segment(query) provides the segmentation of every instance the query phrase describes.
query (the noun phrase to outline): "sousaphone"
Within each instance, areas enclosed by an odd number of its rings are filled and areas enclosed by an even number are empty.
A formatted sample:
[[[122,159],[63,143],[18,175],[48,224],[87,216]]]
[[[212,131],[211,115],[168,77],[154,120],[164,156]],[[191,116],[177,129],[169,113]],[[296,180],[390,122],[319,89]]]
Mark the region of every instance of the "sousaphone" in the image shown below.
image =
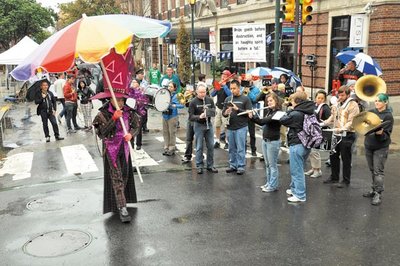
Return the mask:
[[[370,102],[374,101],[376,97],[379,93],[386,93],[387,89],[385,81],[381,78],[377,76],[373,75],[366,75],[357,80],[354,89],[357,96],[357,97],[365,101]]]
[[[382,122],[380,118],[375,113],[371,112],[361,112],[353,118],[352,126],[358,134],[367,135],[376,132],[383,128],[386,124],[390,123],[390,121],[388,121]]]

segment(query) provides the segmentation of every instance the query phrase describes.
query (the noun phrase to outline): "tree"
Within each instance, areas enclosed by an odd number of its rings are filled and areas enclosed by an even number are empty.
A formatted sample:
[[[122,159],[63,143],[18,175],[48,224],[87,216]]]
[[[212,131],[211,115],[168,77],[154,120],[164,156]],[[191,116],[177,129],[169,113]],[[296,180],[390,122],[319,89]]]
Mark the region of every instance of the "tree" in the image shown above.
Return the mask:
[[[51,8],[44,8],[34,0],[0,0],[0,48],[7,49],[14,45],[25,36],[29,36],[39,43],[41,43],[49,34],[46,29],[47,28],[54,25],[54,22],[57,16]]]
[[[82,17],[82,14],[86,14],[87,16],[91,16],[109,14],[117,14],[121,13],[121,10],[119,4],[117,4],[115,0],[75,0],[77,1],[61,4],[59,6],[60,10],[59,19],[57,26],[58,29],[61,29],[70,24],[78,20]]]
[[[190,38],[185,26],[185,22],[182,16],[180,20],[180,25],[176,41],[177,46],[178,50],[179,59],[178,68],[178,73],[184,84],[189,83],[191,75],[191,69],[190,46]]]

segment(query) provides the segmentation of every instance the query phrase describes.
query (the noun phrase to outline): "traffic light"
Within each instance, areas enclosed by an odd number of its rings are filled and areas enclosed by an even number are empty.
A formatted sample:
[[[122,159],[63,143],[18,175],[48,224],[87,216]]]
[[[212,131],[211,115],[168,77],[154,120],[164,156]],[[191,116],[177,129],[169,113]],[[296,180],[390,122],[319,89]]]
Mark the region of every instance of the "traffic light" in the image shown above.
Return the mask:
[[[292,22],[295,20],[295,0],[283,0],[284,4],[282,7],[283,14],[283,18],[285,21]]]
[[[310,21],[312,20],[311,12],[313,11],[313,8],[311,4],[313,3],[313,0],[303,0],[302,11],[302,23],[305,24]]]

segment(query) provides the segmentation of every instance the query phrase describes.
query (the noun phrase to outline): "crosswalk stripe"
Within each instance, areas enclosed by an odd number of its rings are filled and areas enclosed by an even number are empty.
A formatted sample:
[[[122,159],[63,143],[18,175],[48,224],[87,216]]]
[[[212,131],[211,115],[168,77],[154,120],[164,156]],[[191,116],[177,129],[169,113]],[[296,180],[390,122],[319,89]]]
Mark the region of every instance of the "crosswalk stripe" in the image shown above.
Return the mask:
[[[143,150],[143,148],[140,150],[134,150],[136,162],[137,162],[138,166],[151,166],[160,165],[152,158],[151,158],[149,154]]]
[[[2,176],[6,174],[9,174],[14,175],[12,180],[19,180],[29,178],[31,177],[31,173],[30,173],[32,166],[33,157],[34,153],[32,152],[25,152],[23,153],[19,153],[8,157],[5,162],[3,166],[0,170],[0,176]]]
[[[94,172],[99,171],[94,161],[84,145],[80,144],[78,145],[65,146],[60,148],[62,153],[63,157],[68,173],[73,174],[80,174],[90,172]]]

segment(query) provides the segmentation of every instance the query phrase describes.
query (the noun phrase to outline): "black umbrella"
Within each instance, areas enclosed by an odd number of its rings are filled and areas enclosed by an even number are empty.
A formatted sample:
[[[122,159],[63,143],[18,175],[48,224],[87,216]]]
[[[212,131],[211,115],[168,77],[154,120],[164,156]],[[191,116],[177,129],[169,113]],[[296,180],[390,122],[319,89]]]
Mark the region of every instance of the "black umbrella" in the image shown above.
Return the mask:
[[[38,95],[40,93],[41,89],[42,88],[40,88],[43,81],[48,83],[49,89],[51,84],[50,81],[47,79],[41,79],[36,81],[29,87],[27,91],[26,98],[29,101],[34,101],[37,94]]]

